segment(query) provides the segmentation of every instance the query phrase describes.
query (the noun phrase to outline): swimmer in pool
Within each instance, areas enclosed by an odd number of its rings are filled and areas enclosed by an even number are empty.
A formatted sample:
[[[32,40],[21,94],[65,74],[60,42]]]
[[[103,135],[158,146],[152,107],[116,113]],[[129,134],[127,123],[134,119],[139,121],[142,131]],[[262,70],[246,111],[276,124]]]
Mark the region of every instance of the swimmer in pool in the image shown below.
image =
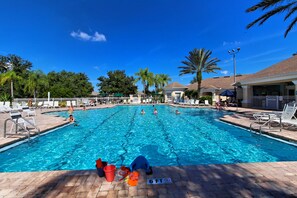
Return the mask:
[[[142,116],[143,114],[144,116],[145,112],[142,108],[141,113]]]

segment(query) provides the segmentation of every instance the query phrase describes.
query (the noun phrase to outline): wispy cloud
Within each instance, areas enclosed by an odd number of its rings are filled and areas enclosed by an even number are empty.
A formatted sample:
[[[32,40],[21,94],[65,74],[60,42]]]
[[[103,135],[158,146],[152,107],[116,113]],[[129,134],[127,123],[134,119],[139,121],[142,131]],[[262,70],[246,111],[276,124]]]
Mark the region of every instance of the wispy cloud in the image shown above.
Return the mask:
[[[101,34],[96,31],[93,35],[89,35],[88,33],[83,32],[79,30],[77,31],[72,31],[70,34],[72,37],[80,40],[96,42],[105,42],[106,40],[106,38],[104,34]]]
[[[240,61],[248,61],[259,58],[264,59],[261,57],[265,57],[269,56],[270,58],[271,54],[279,53],[278,52],[286,50],[286,48],[277,48],[279,49],[274,49],[266,51],[262,53],[260,53],[244,58],[240,59]]]
[[[98,71],[100,71],[100,67],[98,66],[94,66],[93,68]]]
[[[222,70],[224,71],[220,71],[221,74],[226,75],[230,72],[226,70]]]
[[[238,46],[242,43],[239,41],[233,41],[229,42],[227,41],[223,41],[223,46]]]

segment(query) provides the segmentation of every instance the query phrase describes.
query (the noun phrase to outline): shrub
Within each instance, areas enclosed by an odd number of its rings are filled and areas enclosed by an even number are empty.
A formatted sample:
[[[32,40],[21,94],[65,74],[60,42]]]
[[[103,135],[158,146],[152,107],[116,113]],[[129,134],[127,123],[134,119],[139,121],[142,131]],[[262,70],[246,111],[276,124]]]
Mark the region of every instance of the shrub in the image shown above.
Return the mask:
[[[201,96],[199,100],[202,101],[208,100],[209,104],[212,104],[212,96]]]

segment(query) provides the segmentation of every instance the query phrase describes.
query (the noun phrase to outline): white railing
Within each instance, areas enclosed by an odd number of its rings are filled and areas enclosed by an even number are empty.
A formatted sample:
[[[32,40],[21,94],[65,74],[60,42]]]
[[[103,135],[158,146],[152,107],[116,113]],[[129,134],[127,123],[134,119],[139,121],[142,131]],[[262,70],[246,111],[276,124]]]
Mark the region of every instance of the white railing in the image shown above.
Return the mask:
[[[283,109],[284,105],[295,100],[295,97],[293,96],[253,96],[252,102],[253,101],[252,105],[253,108],[266,109],[280,110]]]

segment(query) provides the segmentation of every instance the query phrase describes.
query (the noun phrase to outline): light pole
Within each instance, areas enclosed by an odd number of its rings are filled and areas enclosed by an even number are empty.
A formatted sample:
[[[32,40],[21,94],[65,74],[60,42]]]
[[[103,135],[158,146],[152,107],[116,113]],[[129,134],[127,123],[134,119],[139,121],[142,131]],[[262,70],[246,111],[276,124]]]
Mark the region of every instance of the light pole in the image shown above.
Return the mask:
[[[239,46],[237,49],[228,50],[228,52],[231,56],[232,54],[233,59],[234,75],[234,84],[233,82],[234,89],[235,101],[236,99],[236,55],[240,50]]]

